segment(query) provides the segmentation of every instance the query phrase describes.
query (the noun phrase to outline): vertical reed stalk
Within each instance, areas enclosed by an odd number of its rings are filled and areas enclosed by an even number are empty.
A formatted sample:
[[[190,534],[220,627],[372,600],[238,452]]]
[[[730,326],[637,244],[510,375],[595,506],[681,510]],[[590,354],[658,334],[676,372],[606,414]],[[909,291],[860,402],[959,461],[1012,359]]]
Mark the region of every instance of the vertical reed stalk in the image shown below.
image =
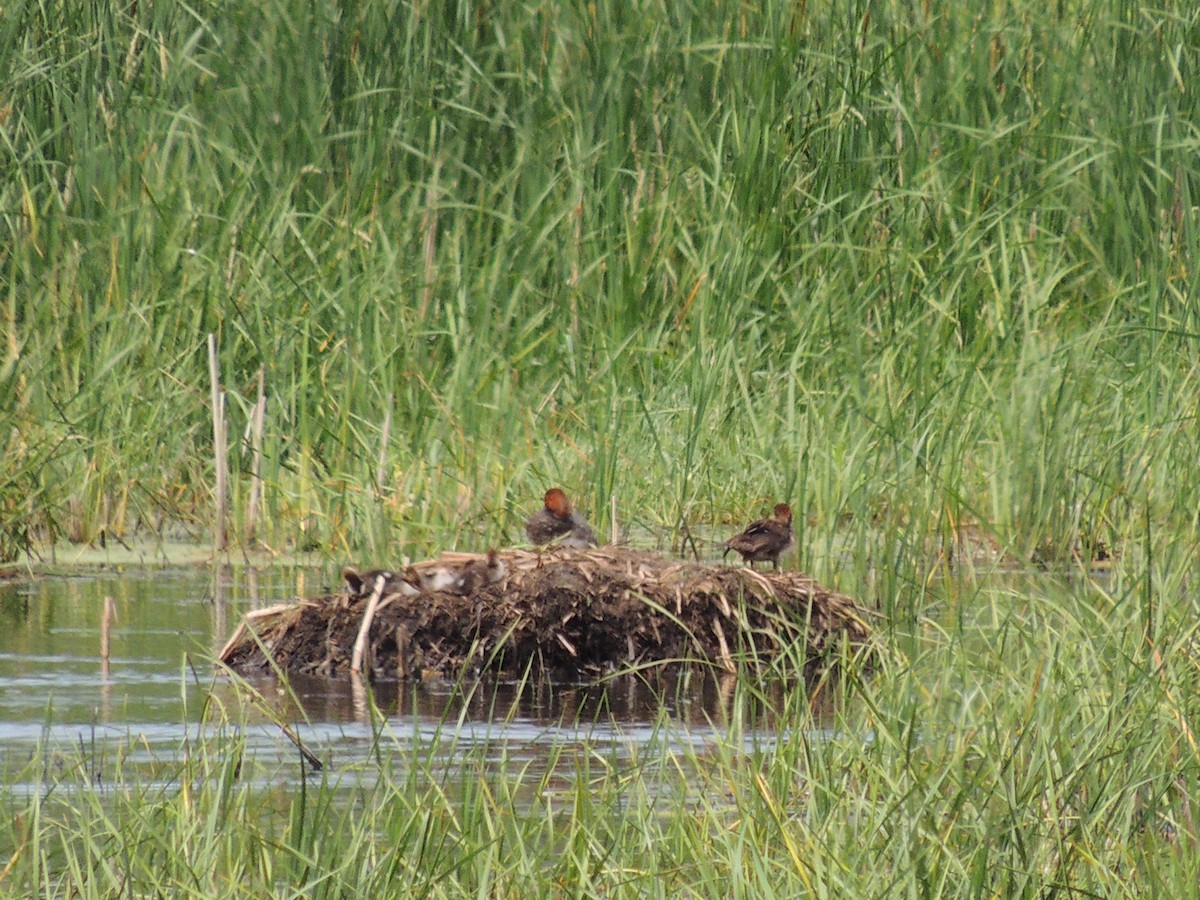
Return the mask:
[[[252,450],[251,471],[251,484],[246,516],[246,546],[252,546],[256,540],[257,521],[262,494],[262,481],[261,474],[266,401],[265,392],[265,369],[260,367],[257,382],[257,396],[252,416],[251,437]]]
[[[105,596],[103,606],[100,628],[100,654],[102,665],[102,674],[107,678],[110,659],[110,642],[111,624],[115,617],[115,605],[111,596]]]
[[[218,646],[228,632],[228,609],[226,583],[223,576],[232,572],[232,567],[216,565],[213,570],[213,583],[212,594],[214,613],[214,621],[213,625],[215,634],[214,645]]]
[[[227,448],[225,418],[225,398],[220,386],[220,374],[214,334],[209,333],[207,338],[211,389],[211,401],[213,420],[214,466],[215,470],[214,527],[214,551],[219,552],[226,550],[228,541],[227,528],[227,505],[228,489]]]

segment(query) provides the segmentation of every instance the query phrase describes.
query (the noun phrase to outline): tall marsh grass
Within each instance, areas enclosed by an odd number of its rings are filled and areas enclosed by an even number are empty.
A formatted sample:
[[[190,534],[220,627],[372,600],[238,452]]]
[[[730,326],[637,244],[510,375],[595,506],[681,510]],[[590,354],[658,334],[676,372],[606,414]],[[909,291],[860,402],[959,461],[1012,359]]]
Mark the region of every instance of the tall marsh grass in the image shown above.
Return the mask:
[[[0,368],[0,557],[56,541],[201,527],[211,513],[212,467],[204,335],[217,334],[233,436],[249,422],[260,367],[268,388],[263,541],[380,557],[511,540],[547,483],[563,483],[602,527],[615,495],[622,524],[682,536],[685,525],[742,522],[782,496],[804,511],[801,565],[828,576],[847,548],[860,560],[893,560],[904,583],[920,584],[944,547],[970,537],[1019,558],[1063,560],[1097,547],[1137,547],[1148,520],[1162,540],[1196,547],[1196,226],[1199,14],[1177,3],[943,4],[371,3],[14,2],[0,16],[0,280],[4,338]],[[234,447],[234,516],[245,514],[249,449]]]

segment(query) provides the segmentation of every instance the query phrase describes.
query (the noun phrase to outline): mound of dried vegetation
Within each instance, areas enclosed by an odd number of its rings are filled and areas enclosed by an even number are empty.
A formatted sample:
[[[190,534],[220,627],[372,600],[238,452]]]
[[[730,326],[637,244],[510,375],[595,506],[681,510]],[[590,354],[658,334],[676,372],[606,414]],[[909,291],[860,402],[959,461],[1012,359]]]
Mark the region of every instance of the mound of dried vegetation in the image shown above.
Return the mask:
[[[365,579],[360,593],[345,592],[249,613],[221,653],[221,660],[242,673],[269,670],[273,664],[286,672],[344,675],[357,667],[377,678],[406,679],[484,671],[515,676],[529,670],[561,677],[593,676],[627,666],[702,660],[733,670],[739,657],[767,661],[804,640],[807,666],[821,665],[842,642],[862,647],[870,644],[869,612],[845,595],[829,591],[799,572],[759,573],[748,568],[673,561],[648,553],[615,546],[588,550],[500,551],[492,565],[492,578],[453,578],[446,575],[480,569],[484,556],[454,552],[408,568],[406,581]],[[450,586],[444,589],[412,588],[412,584]]]

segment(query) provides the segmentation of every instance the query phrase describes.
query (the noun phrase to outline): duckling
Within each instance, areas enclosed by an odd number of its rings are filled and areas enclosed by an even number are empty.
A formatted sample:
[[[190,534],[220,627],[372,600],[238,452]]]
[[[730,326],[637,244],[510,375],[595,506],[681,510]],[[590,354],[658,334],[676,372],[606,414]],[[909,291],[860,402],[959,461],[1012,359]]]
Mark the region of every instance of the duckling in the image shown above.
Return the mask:
[[[396,593],[408,596],[415,596],[420,593],[419,582],[412,582],[407,571],[403,576],[391,570],[381,569],[374,569],[359,573],[355,567],[347,566],[342,569],[342,577],[351,596],[369,594],[374,591],[377,578],[382,576],[384,580],[383,596]]]
[[[731,550],[739,553],[753,569],[753,563],[759,561],[772,561],[775,570],[779,570],[779,558],[794,546],[794,535],[792,527],[793,516],[790,506],[785,503],[779,503],[774,507],[773,518],[758,520],[750,524],[744,531],[728,540],[722,545],[725,550],[722,558],[725,559]]]
[[[544,546],[562,538],[558,543],[565,547],[580,548],[596,546],[597,542],[592,530],[585,519],[573,509],[567,496],[561,489],[556,487],[548,490],[545,495],[543,508],[534,513],[526,522],[525,529],[528,540],[536,546]]]
[[[453,592],[461,579],[460,571],[452,567],[440,567],[423,572],[420,576],[420,582],[424,590],[431,592]]]
[[[498,559],[495,549],[488,549],[485,560],[474,560],[466,564],[461,570],[460,578],[457,583],[452,589],[455,594],[470,595],[476,593],[480,588],[498,581],[505,576],[506,568],[504,563]]]

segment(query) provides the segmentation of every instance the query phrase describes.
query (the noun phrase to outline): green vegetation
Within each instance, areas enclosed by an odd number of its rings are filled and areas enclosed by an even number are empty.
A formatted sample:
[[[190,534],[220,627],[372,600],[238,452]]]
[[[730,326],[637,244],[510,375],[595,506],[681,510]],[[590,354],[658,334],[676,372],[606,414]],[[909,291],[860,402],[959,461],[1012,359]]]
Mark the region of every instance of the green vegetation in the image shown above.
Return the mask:
[[[858,554],[891,556],[898,543],[921,575],[934,545],[974,532],[1021,558],[1064,559],[1079,546],[1125,546],[1146,524],[1195,542],[1197,373],[1195,279],[1198,112],[1195,90],[1200,14],[1176,3],[1008,3],[912,8],[911,4],[343,3],[39,3],[5,2],[0,30],[0,256],[4,338],[0,368],[0,532],[5,556],[49,539],[157,533],[187,522],[206,537],[214,478],[205,334],[217,334],[233,447],[234,540],[243,534],[250,458],[242,440],[263,367],[267,386],[263,541],[380,555],[517,540],[520,519],[549,483],[563,483],[602,527],[615,494],[623,524],[673,532],[683,524],[743,522],[786,496],[808,521],[800,565],[819,569],[839,528]],[[388,406],[393,412],[381,483],[377,483]]]
[[[443,776],[430,749],[397,744],[351,803],[333,802],[336,783],[270,793],[232,777],[230,740],[195,752],[173,778],[103,796],[84,790],[6,801],[0,886],[34,893],[359,896],[401,894],[511,896],[545,888],[575,895],[1033,896],[1048,893],[1189,895],[1199,876],[1190,798],[1197,795],[1196,604],[1186,586],[1198,549],[1197,412],[1200,408],[1200,310],[1197,306],[1200,9],[1177,2],[827,3],[397,3],[0,0],[0,560],[60,539],[207,534],[214,484],[206,334],[216,334],[233,442],[233,538],[244,541],[252,459],[243,440],[262,369],[267,387],[262,542],[380,560],[517,540],[520,520],[550,483],[563,484],[601,531],[615,496],[622,525],[677,540],[685,527],[742,524],[780,498],[798,509],[799,566],[882,607],[894,656],[871,681],[850,683],[831,736],[818,739],[798,695],[777,748],[744,754],[738,738],[702,756],[649,754],[625,769],[584,753],[551,761],[575,789],[546,800],[541,777],[468,753],[462,779]],[[1044,583],[1008,594],[934,577],[964,544],[1009,560],[1063,563],[1116,551],[1112,581],[1047,598]]]

